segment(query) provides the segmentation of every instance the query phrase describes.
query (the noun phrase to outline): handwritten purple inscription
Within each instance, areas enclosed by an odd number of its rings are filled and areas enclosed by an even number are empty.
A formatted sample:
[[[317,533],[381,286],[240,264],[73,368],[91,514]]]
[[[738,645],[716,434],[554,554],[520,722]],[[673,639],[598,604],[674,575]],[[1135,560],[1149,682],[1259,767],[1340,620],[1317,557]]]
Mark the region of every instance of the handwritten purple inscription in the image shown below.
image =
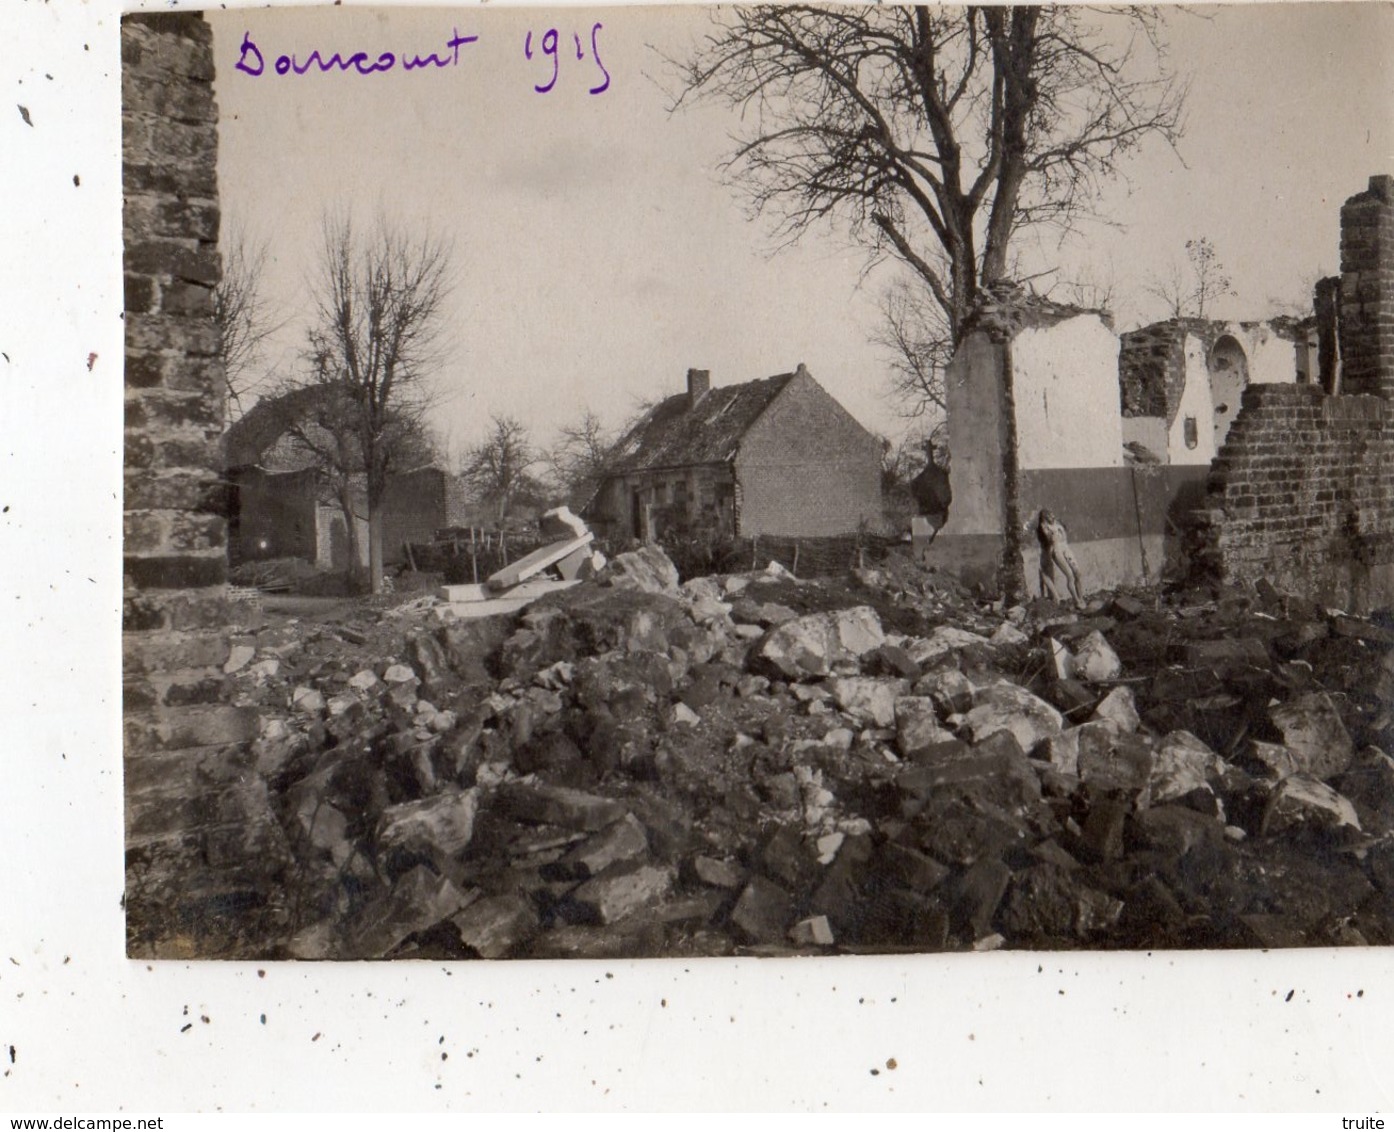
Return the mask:
[[[441,51],[410,55],[383,51],[374,56],[365,50],[346,55],[337,51],[327,56],[316,48],[303,57],[295,53],[276,55],[270,68],[278,76],[335,73],[371,75],[399,69],[405,71],[446,69],[459,67],[461,47],[478,42],[479,35],[461,35],[456,28]],[[533,32],[529,31],[524,40],[523,53],[530,62],[538,55],[551,59],[551,74],[545,83],[534,83],[533,90],[543,95],[553,90],[561,74],[561,45],[564,41],[558,28],[548,28],[539,39],[540,46],[535,50]],[[245,32],[235,69],[251,77],[260,77],[267,73],[266,55],[249,33]],[[604,24],[595,22],[587,35],[590,58],[603,80],[587,89],[590,95],[602,94],[610,87],[611,77],[600,56],[599,36]],[[587,59],[587,51],[580,33],[570,33],[578,63]]]
[[[534,84],[534,90],[538,93],[548,93],[554,88],[560,74],[559,33],[556,28],[548,28],[541,38],[541,54],[552,59],[552,75],[544,84]],[[593,61],[604,78],[600,84],[589,88],[588,93],[594,95],[603,93],[610,86],[610,75],[599,56],[598,34],[604,25],[598,22],[590,28],[589,41]],[[580,34],[572,33],[577,61],[584,61],[585,55]],[[529,31],[525,39],[524,52],[528,60],[533,60],[533,33]]]

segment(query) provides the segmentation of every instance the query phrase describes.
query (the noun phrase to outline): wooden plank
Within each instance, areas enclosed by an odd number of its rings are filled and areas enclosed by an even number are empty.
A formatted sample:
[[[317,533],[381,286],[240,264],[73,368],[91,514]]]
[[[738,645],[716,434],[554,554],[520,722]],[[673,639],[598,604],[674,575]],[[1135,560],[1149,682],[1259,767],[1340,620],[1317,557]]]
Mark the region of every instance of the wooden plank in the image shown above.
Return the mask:
[[[593,534],[588,532],[584,536],[549,544],[505,567],[489,577],[485,584],[492,591],[497,592],[509,589],[534,576],[578,550],[588,546],[593,540]]]

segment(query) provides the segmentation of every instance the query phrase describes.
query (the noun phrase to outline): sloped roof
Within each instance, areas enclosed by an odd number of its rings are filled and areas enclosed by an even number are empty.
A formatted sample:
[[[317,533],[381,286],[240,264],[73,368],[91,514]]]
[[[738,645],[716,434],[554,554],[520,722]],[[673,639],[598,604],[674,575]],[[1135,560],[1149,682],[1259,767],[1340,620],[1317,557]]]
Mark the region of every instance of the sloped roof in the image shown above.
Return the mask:
[[[725,462],[734,457],[742,437],[796,374],[788,373],[744,383],[710,389],[692,406],[687,391],[665,398],[625,434],[612,451],[611,474],[647,469]]]

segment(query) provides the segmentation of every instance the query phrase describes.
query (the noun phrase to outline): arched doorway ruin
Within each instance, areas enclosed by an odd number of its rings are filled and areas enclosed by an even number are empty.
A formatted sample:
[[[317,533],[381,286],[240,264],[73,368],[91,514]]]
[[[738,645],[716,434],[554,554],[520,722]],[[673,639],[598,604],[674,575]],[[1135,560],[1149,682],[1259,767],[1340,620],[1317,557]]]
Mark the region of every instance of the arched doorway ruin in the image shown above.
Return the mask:
[[[1215,450],[1219,450],[1241,405],[1242,394],[1249,381],[1248,359],[1242,346],[1234,336],[1226,334],[1217,340],[1208,354],[1207,361],[1214,407]]]

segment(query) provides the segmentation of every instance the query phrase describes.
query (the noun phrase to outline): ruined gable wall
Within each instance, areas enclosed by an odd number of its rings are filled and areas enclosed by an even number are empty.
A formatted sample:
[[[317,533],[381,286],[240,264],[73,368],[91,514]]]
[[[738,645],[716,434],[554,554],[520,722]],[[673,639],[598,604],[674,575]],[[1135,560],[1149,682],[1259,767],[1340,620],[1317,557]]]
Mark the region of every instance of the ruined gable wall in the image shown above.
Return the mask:
[[[1024,328],[1012,341],[1012,361],[1019,468],[1026,469],[1097,467],[1119,467],[1123,465],[1122,434],[1118,395],[1118,339],[1097,315],[1085,314],[1045,327]]]
[[[855,532],[863,522],[879,529],[882,518],[879,442],[812,378],[801,374],[792,379],[744,434],[733,466],[740,488],[739,535],[833,536]]]

